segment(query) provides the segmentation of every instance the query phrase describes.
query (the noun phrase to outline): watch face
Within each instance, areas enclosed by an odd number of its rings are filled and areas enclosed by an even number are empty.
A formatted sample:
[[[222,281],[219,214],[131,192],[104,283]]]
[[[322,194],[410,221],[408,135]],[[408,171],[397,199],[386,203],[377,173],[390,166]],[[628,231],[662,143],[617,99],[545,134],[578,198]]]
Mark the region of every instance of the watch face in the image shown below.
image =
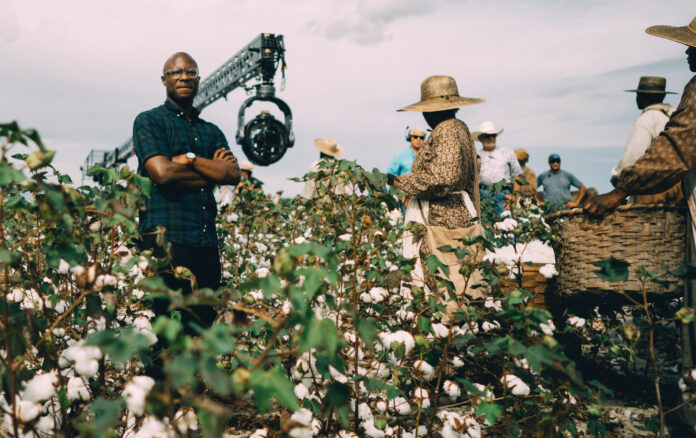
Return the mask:
[[[190,152],[189,152],[187,153],[186,154],[186,158],[191,159],[195,159],[195,157],[196,157],[194,153]]]

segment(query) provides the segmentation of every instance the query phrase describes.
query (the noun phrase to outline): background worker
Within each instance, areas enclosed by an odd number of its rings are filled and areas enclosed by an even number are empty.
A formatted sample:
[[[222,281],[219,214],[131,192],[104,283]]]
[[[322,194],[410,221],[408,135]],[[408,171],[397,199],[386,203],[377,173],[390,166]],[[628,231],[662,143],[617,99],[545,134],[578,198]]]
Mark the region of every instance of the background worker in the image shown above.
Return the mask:
[[[548,204],[552,204],[559,208],[562,207],[574,208],[579,205],[586,193],[586,187],[571,173],[560,169],[561,157],[557,154],[550,154],[548,161],[550,170],[543,173],[537,178],[537,186],[544,186],[544,202]],[[578,198],[573,202],[570,190],[571,186],[579,188]]]
[[[643,111],[635,122],[626,145],[625,151],[618,164],[612,171],[612,183],[614,186],[622,170],[636,162],[644,153],[662,131],[675,109],[667,103],[662,102],[667,94],[677,94],[666,90],[666,79],[662,77],[645,76],[640,78],[638,88],[634,90],[625,90],[629,92],[635,92],[637,108]],[[680,185],[677,184],[668,190],[657,194],[643,195],[634,195],[633,201],[640,204],[674,202],[682,201],[683,197]]]
[[[303,189],[302,196],[307,199],[313,199],[317,197],[318,193],[317,186],[317,182],[323,178],[323,176],[331,175],[335,169],[336,159],[344,154],[344,149],[334,139],[326,138],[319,138],[314,141],[315,147],[319,150],[320,154],[319,159],[312,163],[309,170],[310,173],[316,173],[315,177],[307,180]],[[345,185],[339,183],[333,186],[333,194],[342,195],[346,193]],[[325,166],[330,163],[330,170]],[[323,165],[321,163],[328,163]]]
[[[235,192],[238,195],[246,191],[254,191],[258,192],[263,193],[262,187],[263,183],[258,179],[252,176],[254,166],[251,162],[247,161],[243,161],[240,166],[241,178],[240,182],[237,186]]]
[[[423,145],[426,137],[426,132],[423,128],[417,127],[407,127],[406,137],[406,141],[409,142],[409,147],[397,153],[392,160],[386,172],[388,174],[399,176],[410,173],[412,169],[412,165],[416,155]],[[402,213],[402,217],[405,213],[405,205],[407,205],[407,199],[399,199],[398,203]]]
[[[506,204],[511,197],[511,192],[520,190],[514,179],[522,174],[522,170],[516,156],[511,149],[497,146],[497,137],[502,133],[503,129],[497,130],[491,121],[484,121],[475,132],[471,134],[472,139],[482,142],[482,149],[479,153],[481,164],[479,176],[479,184],[481,197],[492,197],[496,205],[496,212],[499,216],[505,209]],[[492,185],[504,181],[503,190],[492,193]]]
[[[524,148],[519,148],[514,151],[522,170],[522,174],[517,180],[521,179],[524,184],[519,185],[519,193],[525,197],[536,198],[537,188],[537,178],[535,172],[530,168],[526,166],[526,165],[529,160],[529,154]]]

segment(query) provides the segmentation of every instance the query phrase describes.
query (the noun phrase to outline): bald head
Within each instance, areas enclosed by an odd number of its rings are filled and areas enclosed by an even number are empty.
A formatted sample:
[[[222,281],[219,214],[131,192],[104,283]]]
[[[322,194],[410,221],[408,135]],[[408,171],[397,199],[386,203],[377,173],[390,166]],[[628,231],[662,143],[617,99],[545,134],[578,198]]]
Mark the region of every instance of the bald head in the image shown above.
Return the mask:
[[[164,73],[171,69],[174,64],[176,63],[177,59],[181,58],[188,63],[191,63],[197,67],[197,63],[192,57],[192,56],[185,52],[176,52],[167,59],[164,64],[163,69],[163,73]]]

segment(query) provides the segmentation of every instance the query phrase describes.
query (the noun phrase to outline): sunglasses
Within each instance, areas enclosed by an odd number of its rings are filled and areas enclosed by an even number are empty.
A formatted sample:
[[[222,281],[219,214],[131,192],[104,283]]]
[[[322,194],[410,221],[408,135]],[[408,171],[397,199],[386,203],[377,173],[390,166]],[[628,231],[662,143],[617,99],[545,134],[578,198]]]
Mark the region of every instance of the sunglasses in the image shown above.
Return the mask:
[[[549,163],[560,163],[560,159],[551,159],[553,160],[549,160]]]
[[[411,135],[411,138],[420,139],[422,140],[425,139],[425,136]]]

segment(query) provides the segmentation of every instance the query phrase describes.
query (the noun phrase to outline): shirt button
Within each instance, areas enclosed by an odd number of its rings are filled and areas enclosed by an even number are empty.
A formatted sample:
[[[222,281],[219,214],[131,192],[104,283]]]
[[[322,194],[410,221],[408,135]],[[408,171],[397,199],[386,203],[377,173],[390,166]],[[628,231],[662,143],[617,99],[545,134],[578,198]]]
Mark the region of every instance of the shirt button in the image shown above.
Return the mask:
[[[195,141],[199,141],[198,140],[197,136],[196,138],[194,138]]]

